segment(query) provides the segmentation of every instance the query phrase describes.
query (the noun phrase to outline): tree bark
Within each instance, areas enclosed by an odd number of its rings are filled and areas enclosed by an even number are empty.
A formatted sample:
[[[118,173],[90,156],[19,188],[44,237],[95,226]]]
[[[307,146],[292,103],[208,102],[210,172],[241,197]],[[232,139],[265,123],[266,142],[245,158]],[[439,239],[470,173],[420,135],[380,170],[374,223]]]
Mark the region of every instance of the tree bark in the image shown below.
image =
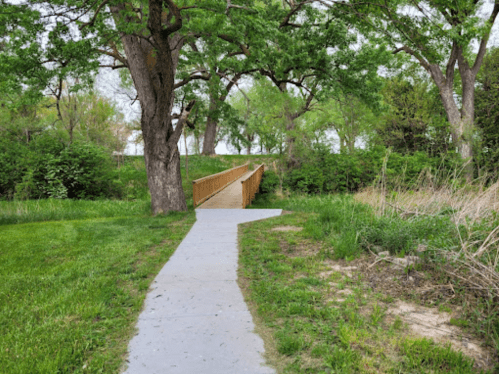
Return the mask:
[[[253,140],[254,142],[255,135],[247,134],[246,133],[246,138],[248,141],[249,142],[246,148],[247,154],[248,155],[252,154],[251,153],[252,145]]]
[[[217,131],[217,122],[214,117],[210,114],[207,119],[207,123],[203,143],[203,148],[202,155],[215,155],[215,143]],[[210,95],[210,103],[209,108],[210,112],[217,109],[217,99]]]
[[[288,154],[288,166],[291,167],[295,167],[297,163],[297,161],[295,155],[295,144],[296,138],[293,133],[295,129],[296,125],[294,121],[294,116],[287,113],[286,116],[288,122],[286,126],[286,141],[288,148],[287,150]]]
[[[185,153],[185,158],[186,156],[185,162],[186,178],[187,182],[189,181],[188,164],[188,152],[187,135],[185,129],[184,130],[184,135]]]
[[[438,88],[450,126],[452,140],[457,148],[458,152],[463,160],[467,160],[467,164],[465,168],[465,176],[468,181],[473,180],[473,169],[472,160],[473,156],[472,145],[472,138],[474,126],[474,87],[476,78],[476,74],[463,62],[458,62],[462,80],[462,106],[460,110],[454,98],[453,83],[453,76],[450,76],[445,79],[439,76],[439,71],[434,72],[432,76]]]
[[[171,113],[174,99],[174,79],[180,51],[183,45],[183,38],[175,32],[182,27],[182,19],[179,11],[173,3],[168,2],[169,11],[175,15],[175,23],[170,25],[165,29],[162,18],[163,8],[163,2],[159,0],[149,0],[149,18],[146,35],[150,32],[150,36],[138,36],[121,33],[121,38],[127,59],[126,63],[131,74],[141,107],[141,126],[144,142],[144,151],[149,190],[151,194],[151,206],[153,214],[166,213],[170,211],[183,211],[188,210],[183,189],[180,168],[180,157],[177,144],[186,118],[178,120],[177,129],[173,130]],[[124,17],[122,13],[125,9],[125,4],[119,4],[110,8],[117,20]],[[139,22],[132,16],[127,16],[125,22]]]

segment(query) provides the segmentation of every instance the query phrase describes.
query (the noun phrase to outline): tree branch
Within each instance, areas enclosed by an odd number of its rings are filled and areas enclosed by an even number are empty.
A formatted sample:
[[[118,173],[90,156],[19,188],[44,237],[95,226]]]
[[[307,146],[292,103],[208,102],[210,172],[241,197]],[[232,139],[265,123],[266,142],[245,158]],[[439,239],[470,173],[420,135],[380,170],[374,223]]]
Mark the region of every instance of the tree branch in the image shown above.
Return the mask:
[[[169,137],[167,145],[170,150],[171,149],[176,145],[182,133],[185,122],[186,122],[191,111],[196,102],[196,100],[191,100],[188,104],[182,111],[179,118],[175,128],[174,133]]]
[[[313,2],[314,1],[308,0],[307,1],[303,1],[301,2],[290,11],[283,20],[279,26],[279,28],[282,28],[286,26],[291,26],[300,27],[300,25],[293,24],[289,22],[292,16],[296,14],[305,4]],[[294,3],[289,6],[295,5]]]
[[[450,56],[446,68],[446,74],[445,76],[447,84],[449,82],[453,82],[454,76],[454,74],[455,64],[458,57],[459,50],[458,46],[456,42],[453,42],[453,44]]]
[[[428,71],[429,71],[430,65],[426,60],[413,50],[407,46],[403,46],[399,48],[398,48],[391,53],[396,54],[402,51],[403,51],[411,55],[417,59],[422,67],[423,67]]]
[[[95,12],[94,15],[90,21],[81,25],[80,24],[79,30],[81,30],[85,27],[87,26],[91,26],[94,24],[97,17],[101,10],[109,1],[110,0],[104,0],[98,7]]]
[[[123,64],[128,66],[128,63],[126,59],[118,53],[115,51],[113,51],[113,52],[102,49],[97,49],[97,50],[99,53],[107,55],[114,58],[119,61]]]
[[[106,67],[114,69],[112,70],[123,68],[127,68],[127,66],[125,65],[99,65],[99,67]]]
[[[231,8],[242,9],[247,10],[253,12],[255,12],[255,10],[242,6],[237,5],[233,5],[231,2],[231,0],[227,0],[227,5],[225,13],[228,17]]]
[[[177,31],[181,29],[182,25],[182,18],[180,10],[172,0],[163,0],[163,1],[166,5],[171,13],[175,18],[175,22],[174,23],[169,25],[166,29],[163,29],[162,33],[163,37],[167,37]]]
[[[191,81],[194,80],[202,80],[209,81],[211,77],[211,75],[207,74],[209,75],[191,75],[190,77],[186,78],[179,82],[174,85],[174,89],[176,89],[185,85]]]
[[[228,35],[224,34],[218,34],[217,37],[228,42],[234,44],[238,45],[242,52],[247,56],[249,56],[250,55],[249,48],[241,43],[238,42],[233,38]]]
[[[476,75],[477,74],[483,60],[484,56],[486,52],[486,48],[490,35],[490,29],[484,36],[481,41],[478,53],[474,64],[472,68],[472,72]],[[488,22],[491,28],[499,12],[499,1],[496,0],[493,10],[489,18]]]

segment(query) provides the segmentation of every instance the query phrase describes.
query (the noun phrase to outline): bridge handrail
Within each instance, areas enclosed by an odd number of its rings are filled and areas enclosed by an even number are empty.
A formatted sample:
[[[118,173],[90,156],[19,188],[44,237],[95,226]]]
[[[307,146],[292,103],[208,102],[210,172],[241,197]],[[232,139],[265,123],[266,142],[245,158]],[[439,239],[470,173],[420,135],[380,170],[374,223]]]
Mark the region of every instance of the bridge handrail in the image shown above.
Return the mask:
[[[258,192],[260,183],[264,172],[264,164],[259,165],[252,173],[243,180],[241,180],[242,185],[243,205],[243,209],[248,205],[250,205],[255,196],[256,192]]]
[[[192,181],[193,185],[193,200],[194,206],[200,204],[223,189],[248,171],[248,162],[247,164],[229,169],[222,172],[211,175]]]

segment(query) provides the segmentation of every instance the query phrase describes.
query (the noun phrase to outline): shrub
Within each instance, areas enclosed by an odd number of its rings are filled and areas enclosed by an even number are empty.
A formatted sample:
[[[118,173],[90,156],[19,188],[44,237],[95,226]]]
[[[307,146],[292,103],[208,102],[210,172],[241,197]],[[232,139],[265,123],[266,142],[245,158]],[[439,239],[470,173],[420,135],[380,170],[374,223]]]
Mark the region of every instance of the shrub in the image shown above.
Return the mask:
[[[284,180],[284,185],[292,190],[307,193],[315,193],[315,194],[323,192],[324,178],[322,171],[319,167],[313,164],[307,164],[302,164],[301,168],[294,169],[287,173]]]
[[[21,182],[29,166],[28,164],[29,156],[29,148],[25,142],[17,142],[0,136],[0,200],[10,199],[13,197],[16,190],[16,185]]]
[[[260,193],[263,194],[271,193],[275,192],[280,183],[278,175],[275,172],[271,170],[266,170],[262,176],[262,180],[260,184]]]
[[[78,142],[67,145],[56,138],[44,135],[36,138],[29,144],[30,151],[22,177],[17,182],[15,187],[16,197],[20,199],[39,198],[65,198],[88,199],[103,197],[109,197],[117,193],[113,190],[111,158],[107,150],[92,143]]]
[[[368,150],[359,149],[352,153],[346,153],[334,154],[325,149],[311,150],[300,153],[299,166],[290,170],[285,174],[284,185],[292,190],[311,194],[322,193],[338,193],[355,192],[372,184],[377,181],[382,181],[389,188],[403,187],[410,188],[417,187],[420,175],[426,171],[433,184],[438,184],[452,174],[455,170],[459,170],[460,162],[457,156],[452,153],[439,157],[431,157],[422,151],[405,155],[388,151],[383,147],[378,146]],[[383,166],[386,159],[386,167]]]

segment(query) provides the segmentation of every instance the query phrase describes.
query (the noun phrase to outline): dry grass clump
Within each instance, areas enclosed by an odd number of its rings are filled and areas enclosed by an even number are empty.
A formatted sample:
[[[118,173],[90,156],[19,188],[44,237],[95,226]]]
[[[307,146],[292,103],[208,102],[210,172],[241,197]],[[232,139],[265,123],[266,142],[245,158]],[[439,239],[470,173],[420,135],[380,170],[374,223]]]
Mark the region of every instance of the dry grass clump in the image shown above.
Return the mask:
[[[391,214],[398,214],[403,218],[420,215],[434,215],[439,213],[443,210],[451,210],[454,223],[468,225],[477,221],[493,217],[494,213],[499,212],[499,181],[487,188],[481,185],[468,186],[457,188],[449,184],[436,188],[421,186],[413,190],[401,189],[388,193],[382,188],[370,187],[363,190],[355,195],[355,200],[373,206],[380,215]]]
[[[454,236],[459,236],[459,245],[447,248],[428,248],[438,254],[437,258],[452,266],[445,266],[441,268],[450,277],[474,293],[487,298],[499,298],[499,226],[497,226],[497,214],[499,210],[499,181],[487,188],[482,184],[468,185],[457,188],[449,181],[442,186],[435,188],[431,184],[425,185],[421,183],[418,188],[411,190],[399,188],[397,191],[387,192],[384,186],[367,188],[355,195],[355,201],[368,204],[375,208],[376,213],[380,215],[406,219],[411,217],[432,216],[440,214],[447,214],[454,223],[456,228]]]

